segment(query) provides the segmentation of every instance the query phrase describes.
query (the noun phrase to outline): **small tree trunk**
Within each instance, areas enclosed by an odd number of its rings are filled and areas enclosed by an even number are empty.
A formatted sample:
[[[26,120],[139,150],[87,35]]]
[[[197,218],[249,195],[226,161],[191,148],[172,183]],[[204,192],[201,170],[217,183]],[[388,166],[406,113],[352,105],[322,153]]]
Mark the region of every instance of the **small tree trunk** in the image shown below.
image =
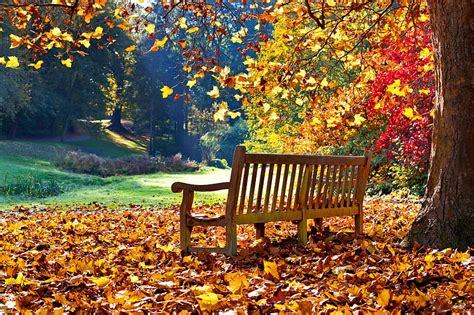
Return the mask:
[[[156,151],[155,146],[155,130],[154,111],[154,103],[152,102],[150,106],[150,112],[149,131],[149,138],[150,136],[149,143],[149,155],[151,156],[155,156]]]
[[[65,141],[69,127],[70,120],[69,115],[67,115],[64,121],[63,128],[60,139],[61,142],[65,142]]]
[[[436,96],[431,162],[424,204],[410,231],[405,240],[405,245],[412,245],[416,242],[432,247],[441,248],[453,247],[464,248],[474,245],[474,100],[474,90],[472,72],[474,68],[472,51],[474,46],[473,35],[473,2],[469,0],[446,0],[442,1],[429,1],[435,58],[436,84]]]
[[[18,123],[18,121],[16,117],[15,117],[13,121],[12,125],[9,132],[11,138],[16,138]]]

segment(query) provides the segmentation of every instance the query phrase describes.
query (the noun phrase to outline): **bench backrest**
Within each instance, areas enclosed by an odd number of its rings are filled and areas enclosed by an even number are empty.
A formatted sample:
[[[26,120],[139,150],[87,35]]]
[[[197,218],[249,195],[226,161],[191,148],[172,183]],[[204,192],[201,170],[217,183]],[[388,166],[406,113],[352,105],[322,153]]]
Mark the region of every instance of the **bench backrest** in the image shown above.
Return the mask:
[[[291,213],[302,210],[357,207],[362,204],[367,180],[370,157],[366,156],[325,156],[303,155],[261,154],[250,154],[245,152],[245,147],[239,145],[235,152],[229,192],[227,209],[232,216],[240,217],[245,216],[270,216],[292,219]]]

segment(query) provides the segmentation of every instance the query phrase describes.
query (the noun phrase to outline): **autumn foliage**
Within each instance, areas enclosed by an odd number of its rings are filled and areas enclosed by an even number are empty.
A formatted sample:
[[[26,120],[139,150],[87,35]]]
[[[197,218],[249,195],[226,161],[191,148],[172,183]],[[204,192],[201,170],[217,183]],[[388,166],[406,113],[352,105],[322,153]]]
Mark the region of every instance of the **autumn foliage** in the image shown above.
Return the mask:
[[[268,238],[256,242],[252,226],[238,227],[240,255],[233,257],[204,253],[182,257],[179,248],[178,208],[148,209],[131,205],[126,210],[109,208],[96,204],[67,209],[16,208],[5,214],[0,222],[0,309],[44,314],[82,311],[89,312],[181,312],[185,314],[200,311],[235,310],[239,312],[296,312],[329,313],[374,312],[378,310],[400,310],[408,312],[440,312],[446,310],[465,310],[472,305],[472,292],[473,262],[470,253],[447,249],[442,251],[419,248],[409,251],[400,248],[397,244],[405,234],[419,207],[411,203],[392,203],[381,200],[372,200],[366,208],[366,237],[354,237],[351,219],[331,218],[325,221],[323,230],[318,231],[312,226],[309,245],[300,247],[295,240],[296,227],[289,223],[277,223],[269,225]],[[195,231],[193,240],[199,244],[223,242],[222,230],[201,228]],[[211,213],[221,211],[219,206],[201,206],[196,211]]]

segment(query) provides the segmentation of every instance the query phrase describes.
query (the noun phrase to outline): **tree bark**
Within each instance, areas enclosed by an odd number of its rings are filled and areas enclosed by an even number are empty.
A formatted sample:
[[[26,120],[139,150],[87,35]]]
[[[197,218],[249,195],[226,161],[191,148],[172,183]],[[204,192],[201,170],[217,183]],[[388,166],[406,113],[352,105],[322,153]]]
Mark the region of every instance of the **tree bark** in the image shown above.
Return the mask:
[[[122,106],[120,105],[116,105],[112,113],[110,121],[110,125],[108,127],[109,130],[115,131],[121,133],[125,131],[126,130],[123,125],[122,122]]]
[[[435,57],[436,93],[431,161],[425,198],[422,208],[405,240],[405,245],[412,246],[415,242],[435,248],[466,248],[474,245],[474,88],[472,72],[474,68],[473,57],[474,12],[472,0],[436,0],[428,1],[433,35],[432,39]]]

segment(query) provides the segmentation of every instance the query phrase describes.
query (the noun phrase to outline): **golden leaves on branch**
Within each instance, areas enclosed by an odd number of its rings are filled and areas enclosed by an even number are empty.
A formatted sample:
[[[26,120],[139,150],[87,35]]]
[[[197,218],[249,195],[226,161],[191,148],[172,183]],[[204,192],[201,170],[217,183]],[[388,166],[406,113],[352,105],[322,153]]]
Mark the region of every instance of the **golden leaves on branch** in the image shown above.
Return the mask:
[[[163,86],[160,90],[162,93],[162,98],[169,98],[167,97],[174,93],[173,89],[168,86],[164,85],[166,86]]]

